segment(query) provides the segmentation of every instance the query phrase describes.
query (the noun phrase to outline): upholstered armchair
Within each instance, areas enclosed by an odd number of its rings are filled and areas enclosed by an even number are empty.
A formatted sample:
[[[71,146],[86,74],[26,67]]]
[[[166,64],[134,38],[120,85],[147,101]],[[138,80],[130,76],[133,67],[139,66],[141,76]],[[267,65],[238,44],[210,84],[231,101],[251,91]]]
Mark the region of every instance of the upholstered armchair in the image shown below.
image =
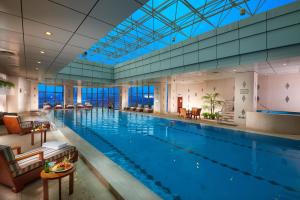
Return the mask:
[[[49,148],[41,147],[31,150],[25,153],[21,153],[21,147],[12,147],[4,145],[0,145],[0,184],[6,185],[11,188],[13,192],[18,192],[22,190],[25,185],[35,180],[40,178],[40,172],[42,171],[44,162],[47,161],[62,161],[65,157],[69,157],[72,162],[78,161],[78,152],[74,146],[67,145],[67,146],[61,149],[55,150]],[[16,155],[12,152],[16,149]]]

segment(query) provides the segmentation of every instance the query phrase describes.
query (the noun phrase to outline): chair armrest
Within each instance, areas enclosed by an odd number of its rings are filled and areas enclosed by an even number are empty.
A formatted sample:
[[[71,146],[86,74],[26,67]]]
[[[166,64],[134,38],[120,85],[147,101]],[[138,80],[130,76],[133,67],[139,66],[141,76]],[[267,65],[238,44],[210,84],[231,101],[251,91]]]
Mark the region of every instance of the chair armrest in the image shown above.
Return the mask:
[[[21,153],[21,146],[11,146],[12,151],[13,150],[16,150],[18,156],[19,153],[20,155]]]
[[[39,158],[43,163],[44,159],[44,152],[42,151],[37,151],[39,152],[35,152],[28,154],[27,154],[23,156],[21,156],[15,159],[17,161],[19,161],[33,156],[38,155],[39,155]]]

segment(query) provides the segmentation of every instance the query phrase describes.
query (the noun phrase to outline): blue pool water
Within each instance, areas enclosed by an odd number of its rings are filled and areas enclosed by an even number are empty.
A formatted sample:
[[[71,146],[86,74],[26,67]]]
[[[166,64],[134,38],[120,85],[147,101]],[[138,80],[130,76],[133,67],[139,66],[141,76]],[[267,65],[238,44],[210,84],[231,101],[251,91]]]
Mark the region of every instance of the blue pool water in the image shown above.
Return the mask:
[[[270,114],[278,114],[293,115],[300,115],[300,112],[294,112],[286,111],[282,111],[268,110],[257,110],[257,112],[260,112]]]
[[[216,199],[250,199],[300,199],[300,142],[296,141],[265,136],[245,132],[213,127],[214,126],[199,125],[148,116],[136,113],[127,113],[102,109],[92,109],[94,110],[71,111],[58,111],[54,112],[57,125],[62,122],[120,166],[131,174],[164,199],[185,200]]]

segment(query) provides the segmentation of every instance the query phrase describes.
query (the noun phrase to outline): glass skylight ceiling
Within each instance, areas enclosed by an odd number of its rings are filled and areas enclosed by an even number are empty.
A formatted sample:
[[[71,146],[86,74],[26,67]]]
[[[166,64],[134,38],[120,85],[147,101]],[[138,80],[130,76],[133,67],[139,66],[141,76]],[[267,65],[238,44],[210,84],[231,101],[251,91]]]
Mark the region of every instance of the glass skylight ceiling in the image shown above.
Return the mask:
[[[127,61],[151,52],[177,43],[190,38],[234,22],[271,9],[277,7],[296,1],[294,0],[149,0],[146,4],[135,12],[129,17],[96,43],[87,51],[87,55],[80,55],[79,59],[100,63],[113,65]]]

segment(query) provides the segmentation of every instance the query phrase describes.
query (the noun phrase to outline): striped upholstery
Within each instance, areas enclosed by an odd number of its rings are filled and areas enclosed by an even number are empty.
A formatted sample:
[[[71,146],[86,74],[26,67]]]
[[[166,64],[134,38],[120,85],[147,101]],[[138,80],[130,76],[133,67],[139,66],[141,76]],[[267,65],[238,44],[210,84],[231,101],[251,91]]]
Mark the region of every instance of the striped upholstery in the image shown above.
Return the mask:
[[[7,161],[14,161],[16,157],[17,158],[30,154],[34,152],[38,152],[43,151],[44,153],[44,157],[45,161],[49,161],[49,162],[57,160],[66,157],[73,157],[75,152],[76,152],[76,147],[72,146],[69,145],[61,149],[57,150],[52,149],[43,147],[40,147],[29,151],[25,153],[21,154],[15,156],[9,146],[0,145],[0,151],[2,151]],[[10,165],[10,169],[12,173],[13,178],[14,177],[18,176],[38,167],[42,167],[42,163],[39,159],[39,155],[35,155],[25,159],[23,159]]]
[[[18,173],[19,167],[17,162],[12,162],[15,160],[15,156],[11,148],[9,147],[11,146],[1,145],[0,146],[0,151],[4,156],[6,160],[7,160],[9,164],[10,162],[9,166],[9,170],[10,169],[13,176],[14,178]],[[13,163],[10,163],[11,162]]]
[[[51,148],[40,147],[22,154],[20,155],[16,155],[16,158],[21,157],[28,154],[35,152],[43,151],[44,153],[44,157],[45,161],[49,161],[49,162],[53,161],[66,157],[72,157],[76,149],[74,146],[71,146],[69,145],[59,150],[49,149]],[[37,156],[32,156],[28,158],[18,161],[19,169],[17,174],[23,174],[33,169],[41,166],[42,164],[40,160],[39,159],[39,155],[35,155]]]

